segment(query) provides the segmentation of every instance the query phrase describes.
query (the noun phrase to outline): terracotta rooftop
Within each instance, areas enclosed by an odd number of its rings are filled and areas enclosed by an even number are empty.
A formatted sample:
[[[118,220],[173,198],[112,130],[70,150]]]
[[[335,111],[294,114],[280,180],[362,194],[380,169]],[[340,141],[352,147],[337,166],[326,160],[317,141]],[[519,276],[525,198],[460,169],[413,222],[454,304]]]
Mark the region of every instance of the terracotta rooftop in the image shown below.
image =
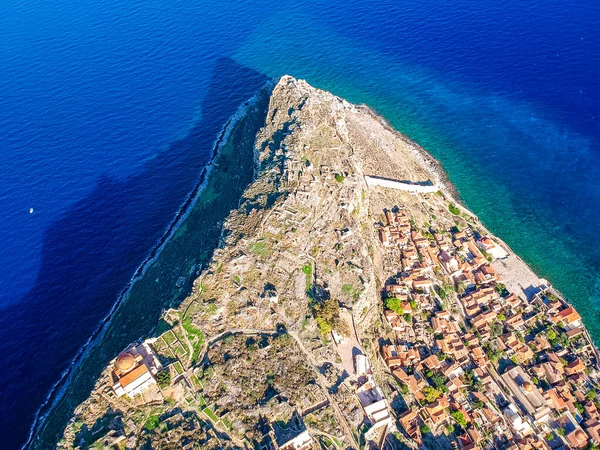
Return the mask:
[[[119,379],[119,383],[120,383],[122,387],[125,387],[139,378],[149,371],[145,364],[142,364],[128,373],[126,375]]]

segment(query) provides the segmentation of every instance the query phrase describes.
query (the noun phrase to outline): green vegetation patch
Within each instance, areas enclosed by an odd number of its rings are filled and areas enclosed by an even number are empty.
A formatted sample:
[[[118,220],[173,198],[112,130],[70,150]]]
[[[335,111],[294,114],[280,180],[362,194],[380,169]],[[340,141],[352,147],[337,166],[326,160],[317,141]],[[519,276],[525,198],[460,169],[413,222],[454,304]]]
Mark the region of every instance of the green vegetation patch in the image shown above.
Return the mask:
[[[184,373],[184,370],[182,365],[181,362],[178,361],[173,364],[173,367],[178,376]]]
[[[204,386],[195,374],[192,374],[190,377],[192,384],[198,391],[202,390]]]
[[[151,415],[147,420],[144,425],[144,429],[148,431],[152,431],[156,429],[160,425],[160,421],[158,415]]]
[[[345,295],[354,299],[354,300],[358,300],[362,291],[358,288],[356,288],[351,284],[344,284],[342,287],[342,291]]]
[[[461,211],[457,206],[452,203],[450,203],[448,207],[448,209],[453,215],[460,216]]]
[[[203,409],[204,414],[214,423],[218,423],[218,419],[214,412],[209,408],[207,407]]]
[[[385,304],[386,308],[393,311],[398,313],[399,314],[403,314],[402,301],[395,297],[391,297],[386,299],[385,300]]]
[[[306,293],[310,293],[312,287],[313,273],[313,268],[311,263],[307,263],[302,267],[302,271],[306,276]]]
[[[261,257],[266,258],[270,257],[272,254],[272,245],[264,240],[261,240],[249,245],[249,250],[254,254]]]
[[[171,348],[174,354],[179,358],[180,358],[187,354],[187,352],[185,348],[182,343],[178,341]]]
[[[338,301],[332,298],[330,298],[323,301],[315,302],[312,306],[316,321],[322,334],[325,335],[335,329],[343,334],[348,334],[347,326],[340,317],[340,309]]]
[[[192,365],[197,364],[199,356],[204,344],[204,335],[202,331],[194,326],[191,322],[191,318],[187,315],[182,322],[182,326],[186,333],[188,339],[192,345],[192,354],[191,361]]]
[[[454,411],[450,414],[456,422],[463,428],[466,428],[467,424],[466,420],[462,412],[460,411]]]
[[[171,377],[170,370],[166,369],[161,371],[157,373],[156,377],[158,385],[162,388],[165,388],[169,386],[171,381]]]
[[[341,183],[342,182],[346,179],[345,178],[343,175],[339,174],[334,174],[336,175],[334,177],[336,181]]]
[[[171,346],[177,339],[175,335],[172,330],[169,330],[161,336],[165,343],[169,346]]]
[[[231,431],[233,428],[231,421],[226,418],[224,418],[220,420],[222,424],[227,430]]]

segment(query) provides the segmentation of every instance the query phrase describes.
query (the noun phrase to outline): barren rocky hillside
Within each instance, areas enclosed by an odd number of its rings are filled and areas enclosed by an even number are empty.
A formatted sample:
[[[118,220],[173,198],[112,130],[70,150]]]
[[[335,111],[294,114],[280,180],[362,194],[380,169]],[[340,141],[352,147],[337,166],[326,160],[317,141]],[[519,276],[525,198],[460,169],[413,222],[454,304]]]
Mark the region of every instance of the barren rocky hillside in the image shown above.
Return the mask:
[[[339,447],[358,447],[362,438],[359,431],[365,418],[359,401],[344,381],[354,373],[354,355],[364,353],[372,362],[378,378],[377,336],[382,324],[381,291],[386,280],[397,272],[397,266],[389,265],[381,249],[375,224],[383,221],[383,209],[402,205],[419,225],[436,222],[440,228],[450,228],[459,218],[450,214],[444,197],[433,194],[418,195],[367,185],[366,175],[419,183],[442,183],[434,161],[365,107],[357,106],[286,75],[274,87],[264,127],[256,138],[256,177],[224,224],[221,242],[210,264],[200,275],[189,298],[176,310],[166,311],[165,320],[174,328],[153,344],[166,366],[171,364],[171,384],[133,401],[112,395],[109,367],[89,400],[81,405],[66,430],[61,446],[67,448],[110,442],[122,448],[207,448],[244,447],[262,442],[270,429],[266,423],[285,423],[298,414],[311,433],[339,443]],[[336,346],[330,330],[346,337],[344,346]],[[182,349],[165,357],[164,343],[174,349],[173,339]]]

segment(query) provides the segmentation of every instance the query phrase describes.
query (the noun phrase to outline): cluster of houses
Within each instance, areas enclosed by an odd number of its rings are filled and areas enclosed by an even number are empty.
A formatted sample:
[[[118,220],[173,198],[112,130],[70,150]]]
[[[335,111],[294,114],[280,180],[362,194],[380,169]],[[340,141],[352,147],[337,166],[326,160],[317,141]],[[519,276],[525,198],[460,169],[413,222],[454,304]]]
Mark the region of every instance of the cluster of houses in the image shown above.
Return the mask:
[[[469,228],[439,232],[433,229],[419,230],[403,210],[385,211],[386,222],[378,230],[381,243],[393,253],[398,271],[388,282],[383,293],[385,307],[384,314],[391,331],[380,346],[381,357],[390,371],[400,383],[410,406],[398,419],[406,436],[420,445],[425,433],[444,434],[454,438],[458,447],[463,450],[486,448],[532,449],[595,448],[600,445],[600,395],[596,398],[598,382],[594,375],[598,357],[578,313],[546,285],[533,298],[508,292],[494,267],[494,261],[508,257],[508,252],[490,236],[482,236]]]

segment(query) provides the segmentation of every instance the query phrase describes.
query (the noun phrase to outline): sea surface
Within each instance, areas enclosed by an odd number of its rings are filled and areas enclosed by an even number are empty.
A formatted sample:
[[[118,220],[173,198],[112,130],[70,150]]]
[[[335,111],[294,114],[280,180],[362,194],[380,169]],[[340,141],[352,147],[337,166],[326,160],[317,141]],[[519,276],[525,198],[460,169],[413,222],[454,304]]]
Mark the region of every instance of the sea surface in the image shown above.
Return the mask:
[[[138,267],[168,228],[211,157],[213,143],[238,104],[249,98],[266,80],[288,73],[355,102],[367,103],[441,161],[466,205],[543,276],[575,303],[596,341],[600,342],[600,32],[600,3],[591,1],[437,1],[433,0],[320,2],[316,1],[138,1],[6,0],[0,4],[0,379],[0,433],[3,449],[19,448],[25,440],[36,412],[82,345],[96,329]]]

